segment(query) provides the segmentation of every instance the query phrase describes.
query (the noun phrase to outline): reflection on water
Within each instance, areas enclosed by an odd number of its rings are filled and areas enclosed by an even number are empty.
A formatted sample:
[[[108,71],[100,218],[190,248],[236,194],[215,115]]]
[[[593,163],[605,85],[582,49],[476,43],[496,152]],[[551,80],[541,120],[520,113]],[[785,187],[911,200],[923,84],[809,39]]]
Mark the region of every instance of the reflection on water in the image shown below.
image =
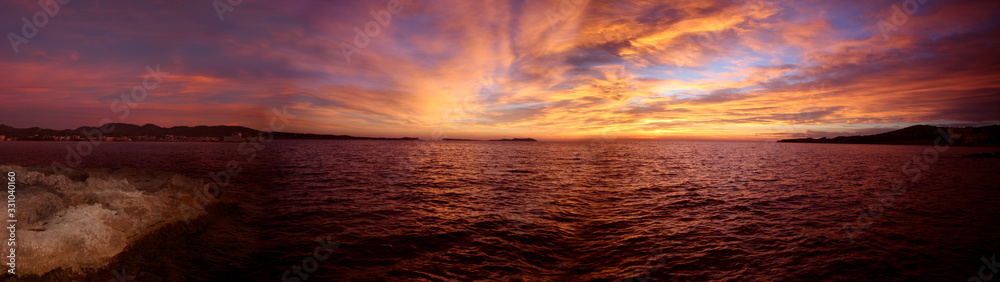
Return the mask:
[[[999,251],[997,159],[960,158],[963,153],[994,151],[987,148],[955,148],[947,152],[852,245],[841,228],[857,219],[859,209],[871,202],[873,193],[889,189],[891,181],[901,179],[901,165],[925,148],[917,146],[887,146],[746,142],[624,141],[605,144],[558,142],[280,141],[266,147],[263,157],[235,179],[224,195],[225,203],[195,227],[171,232],[180,235],[147,244],[152,250],[132,251],[125,255],[136,259],[116,264],[136,267],[147,278],[196,278],[280,279],[282,273],[311,255],[319,235],[341,244],[309,277],[318,280],[614,280],[649,277],[660,280],[778,280],[931,279],[964,280],[978,269],[978,257]],[[84,166],[159,168],[204,176],[204,172],[222,169],[227,160],[236,158],[235,146],[210,144],[215,147],[147,143],[122,145],[132,156],[122,157],[113,143],[89,157]],[[46,164],[5,150],[1,155],[11,162]],[[31,145],[36,152],[58,151],[58,145]],[[142,259],[155,257],[174,262],[165,266]]]

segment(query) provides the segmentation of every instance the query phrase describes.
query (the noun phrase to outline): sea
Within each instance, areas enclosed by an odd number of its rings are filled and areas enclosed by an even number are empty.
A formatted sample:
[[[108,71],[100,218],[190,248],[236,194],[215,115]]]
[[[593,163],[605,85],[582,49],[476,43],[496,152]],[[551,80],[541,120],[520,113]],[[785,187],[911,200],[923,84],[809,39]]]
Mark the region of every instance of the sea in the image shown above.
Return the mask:
[[[78,169],[111,169],[134,168],[174,172],[210,181],[225,180],[219,204],[209,207],[205,216],[190,222],[172,224],[136,242],[106,266],[79,275],[61,271],[31,280],[122,281],[768,281],[978,281],[997,274],[992,262],[1000,251],[1000,159],[963,157],[969,154],[1000,151],[1000,148],[827,144],[724,141],[629,140],[565,142],[412,141],[366,140],[277,140],[248,149],[237,143],[105,142],[80,157]],[[48,167],[54,162],[66,163],[67,154],[78,142],[15,142],[0,142],[0,164]]]

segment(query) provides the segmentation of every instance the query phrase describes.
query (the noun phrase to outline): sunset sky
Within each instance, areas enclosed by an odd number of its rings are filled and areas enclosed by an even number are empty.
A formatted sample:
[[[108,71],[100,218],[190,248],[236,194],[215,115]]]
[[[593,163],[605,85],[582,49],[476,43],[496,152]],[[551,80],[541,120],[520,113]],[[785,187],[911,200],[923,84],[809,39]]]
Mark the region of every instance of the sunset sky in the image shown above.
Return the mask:
[[[212,1],[159,0],[155,1],[72,0],[60,7],[27,43],[11,47],[12,36],[23,36],[23,21],[44,10],[34,1],[3,0],[0,9],[0,31],[6,35],[0,50],[0,123],[16,127],[73,128],[98,125],[100,120],[165,126],[226,124],[261,128],[270,118],[271,108],[286,108],[295,117],[284,131],[394,137],[502,138],[531,137],[546,140],[590,138],[605,135],[627,138],[766,139],[877,133],[916,124],[981,125],[1000,122],[1000,1],[701,1],[417,1],[401,0],[395,14],[389,11],[389,1],[231,1],[223,0],[223,19]],[[113,101],[142,83],[150,65],[170,74],[123,118],[112,110]],[[355,45],[356,29],[365,32],[366,26],[375,35],[361,48]],[[391,16],[384,26],[371,14]]]

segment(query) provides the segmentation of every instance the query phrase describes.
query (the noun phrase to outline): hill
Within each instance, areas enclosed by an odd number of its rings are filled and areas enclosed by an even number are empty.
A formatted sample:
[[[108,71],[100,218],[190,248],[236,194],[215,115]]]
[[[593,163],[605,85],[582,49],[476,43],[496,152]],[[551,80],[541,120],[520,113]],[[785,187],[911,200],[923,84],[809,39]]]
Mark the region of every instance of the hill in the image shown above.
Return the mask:
[[[532,142],[536,142],[538,141],[532,138],[514,138],[512,139],[505,139],[489,140],[492,141],[523,141]]]
[[[801,143],[831,143],[854,144],[884,144],[907,145],[933,145],[935,140],[940,136],[954,141],[953,145],[980,146],[1000,145],[1000,125],[994,125],[978,127],[941,127],[926,125],[915,125],[901,129],[873,135],[849,136],[843,136],[832,138],[808,138],[779,140],[778,142]]]
[[[104,126],[115,129],[102,135],[109,137],[152,137],[146,139],[160,140],[168,136],[178,136],[196,138],[224,138],[229,136],[240,135],[247,137],[257,136],[260,131],[240,126],[178,126],[166,128],[151,124],[139,125],[123,123],[112,123]],[[45,129],[37,127],[19,129],[4,125],[0,125],[0,135],[17,140],[63,140],[55,137],[80,137],[85,136],[87,132],[94,132],[100,128],[86,126],[71,130],[61,130]],[[332,135],[282,132],[274,132],[274,139],[348,139],[371,140],[418,140],[418,138],[409,137],[397,138],[367,137],[358,137],[346,135]]]

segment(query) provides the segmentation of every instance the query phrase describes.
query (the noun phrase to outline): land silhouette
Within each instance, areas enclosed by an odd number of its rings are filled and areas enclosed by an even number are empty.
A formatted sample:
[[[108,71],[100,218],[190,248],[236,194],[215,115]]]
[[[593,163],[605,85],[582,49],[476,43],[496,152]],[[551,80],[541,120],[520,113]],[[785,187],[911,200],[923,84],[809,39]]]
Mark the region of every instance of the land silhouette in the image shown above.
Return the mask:
[[[903,145],[934,145],[939,138],[953,145],[968,146],[995,146],[1000,145],[1000,125],[993,125],[978,127],[942,127],[927,125],[915,125],[901,129],[873,135],[843,136],[832,138],[805,138],[780,140],[776,142],[803,143],[830,143],[853,144],[880,144]]]
[[[4,125],[0,125],[0,134],[14,140],[32,140],[36,141],[55,140],[67,140],[86,139],[95,137],[92,132],[101,132],[102,137],[132,138],[136,141],[170,141],[180,139],[171,137],[199,138],[204,141],[215,140],[223,141],[227,137],[239,136],[248,138],[260,136],[261,131],[241,126],[178,126],[166,128],[151,124],[139,125],[123,123],[111,123],[100,127],[83,126],[76,129],[56,130],[36,127],[19,129]],[[383,137],[359,137],[347,135],[337,135],[302,133],[273,132],[273,139],[346,139],[369,140],[420,140],[414,137],[389,138]],[[271,138],[271,134],[265,134],[267,138]]]
[[[266,138],[283,139],[316,139],[339,140],[420,140],[415,137],[402,137],[398,138],[380,137],[364,137],[345,135],[279,132],[263,133],[258,130],[241,126],[178,126],[166,128],[151,124],[139,125],[123,123],[110,123],[99,127],[93,127],[85,126],[74,129],[57,130],[37,127],[25,128],[15,128],[0,124],[0,141],[6,139],[32,141],[60,141],[111,138],[111,141],[241,141],[246,138],[252,138],[262,136]],[[508,139],[488,140],[491,141],[538,141],[531,138],[514,138]],[[471,139],[456,139],[444,138],[443,141],[483,141]],[[94,132],[101,132],[98,137]]]

